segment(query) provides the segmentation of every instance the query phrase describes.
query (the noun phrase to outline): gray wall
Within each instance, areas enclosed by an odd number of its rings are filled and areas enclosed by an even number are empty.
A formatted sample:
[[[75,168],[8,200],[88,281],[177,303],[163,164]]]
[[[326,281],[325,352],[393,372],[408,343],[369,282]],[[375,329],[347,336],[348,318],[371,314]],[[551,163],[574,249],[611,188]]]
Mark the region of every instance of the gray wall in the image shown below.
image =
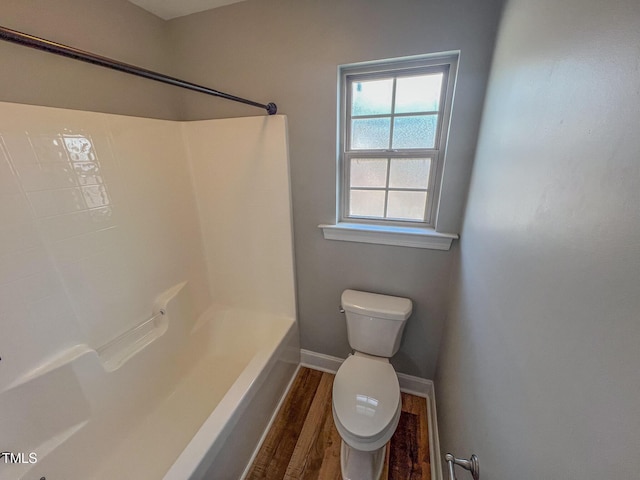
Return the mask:
[[[0,42],[0,101],[12,102],[160,118],[177,119],[177,103],[179,99],[175,88],[100,67],[34,50],[23,46]],[[0,25],[146,68],[172,73],[172,65],[166,49],[166,22],[124,0],[1,0],[0,5]]]
[[[452,253],[399,247],[362,244],[324,240],[317,224],[335,222],[335,178],[337,65],[354,62],[460,49],[461,57],[446,169],[448,177],[443,188],[444,204],[439,221],[439,230],[458,230],[477,136],[477,130],[500,8],[499,0],[423,0],[251,0],[169,21],[169,39],[177,69],[189,80],[209,84],[220,90],[265,102],[274,101],[289,118],[289,129],[299,310],[302,348],[343,357],[349,353],[344,318],[337,312],[341,293],[346,287],[411,297],[416,309],[408,324],[401,350],[393,362],[400,371],[432,378],[445,312]],[[194,119],[261,114],[259,110],[186,92],[181,118]]]
[[[635,0],[511,0],[506,9],[498,40],[487,97],[456,274],[456,294],[450,309],[435,381],[443,448],[465,456],[474,451],[479,455],[483,479],[575,479],[638,478],[637,460],[640,441],[640,171],[640,69],[640,4]]]

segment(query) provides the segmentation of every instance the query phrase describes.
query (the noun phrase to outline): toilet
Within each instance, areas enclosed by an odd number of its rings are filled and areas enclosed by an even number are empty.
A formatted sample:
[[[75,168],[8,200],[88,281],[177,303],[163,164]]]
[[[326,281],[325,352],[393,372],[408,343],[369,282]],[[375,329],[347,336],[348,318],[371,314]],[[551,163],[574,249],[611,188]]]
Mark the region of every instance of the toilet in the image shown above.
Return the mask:
[[[336,374],[333,386],[332,410],[334,422],[342,440],[340,458],[342,478],[346,480],[379,480],[382,471],[385,455],[385,448],[397,427],[401,410],[401,398],[397,374],[388,360],[398,351],[406,322],[412,311],[412,303],[410,299],[345,289],[341,298],[342,307],[345,312],[349,344],[355,351],[342,364]]]

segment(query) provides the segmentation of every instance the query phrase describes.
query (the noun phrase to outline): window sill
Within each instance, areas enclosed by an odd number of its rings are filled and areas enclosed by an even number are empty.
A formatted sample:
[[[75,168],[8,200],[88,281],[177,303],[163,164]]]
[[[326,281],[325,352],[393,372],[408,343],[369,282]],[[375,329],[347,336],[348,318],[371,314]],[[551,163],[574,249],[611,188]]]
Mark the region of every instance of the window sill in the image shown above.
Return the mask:
[[[452,234],[436,232],[434,229],[388,226],[347,223],[340,222],[334,225],[322,224],[317,226],[323,230],[324,238],[330,240],[348,241],[357,242],[431,249],[442,250],[449,250],[453,240],[459,238],[457,234]]]

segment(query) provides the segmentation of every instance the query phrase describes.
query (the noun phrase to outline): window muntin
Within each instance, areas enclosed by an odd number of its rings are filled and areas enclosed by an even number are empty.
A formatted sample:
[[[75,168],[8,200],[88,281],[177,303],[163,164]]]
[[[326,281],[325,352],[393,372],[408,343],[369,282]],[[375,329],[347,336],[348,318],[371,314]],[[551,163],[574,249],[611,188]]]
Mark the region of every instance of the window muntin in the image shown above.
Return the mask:
[[[340,170],[340,221],[421,226],[432,226],[436,204],[434,192],[439,184],[444,146],[452,94],[451,70],[455,68],[456,57],[361,67],[343,67],[342,72],[342,98]]]

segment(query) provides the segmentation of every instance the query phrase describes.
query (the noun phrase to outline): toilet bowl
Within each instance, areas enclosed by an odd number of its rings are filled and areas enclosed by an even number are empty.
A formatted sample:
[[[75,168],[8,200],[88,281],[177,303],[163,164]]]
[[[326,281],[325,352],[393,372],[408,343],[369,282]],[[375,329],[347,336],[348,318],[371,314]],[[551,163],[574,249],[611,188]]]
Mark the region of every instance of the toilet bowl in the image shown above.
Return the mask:
[[[370,480],[379,478],[384,464],[385,448],[397,427],[401,410],[401,400],[398,380],[394,369],[386,359],[357,353],[346,359],[338,371],[334,380],[332,409],[335,425],[342,439],[341,454],[341,467],[343,480]]]
[[[408,299],[346,289],[342,296],[342,306],[346,314],[349,344],[356,351],[344,361],[336,373],[333,386],[332,411],[335,425],[342,440],[341,449],[341,471],[343,480],[379,480],[383,468],[386,446],[396,430],[401,412],[401,399],[398,379],[395,370],[388,360],[398,351],[405,324],[412,311],[412,302]]]

